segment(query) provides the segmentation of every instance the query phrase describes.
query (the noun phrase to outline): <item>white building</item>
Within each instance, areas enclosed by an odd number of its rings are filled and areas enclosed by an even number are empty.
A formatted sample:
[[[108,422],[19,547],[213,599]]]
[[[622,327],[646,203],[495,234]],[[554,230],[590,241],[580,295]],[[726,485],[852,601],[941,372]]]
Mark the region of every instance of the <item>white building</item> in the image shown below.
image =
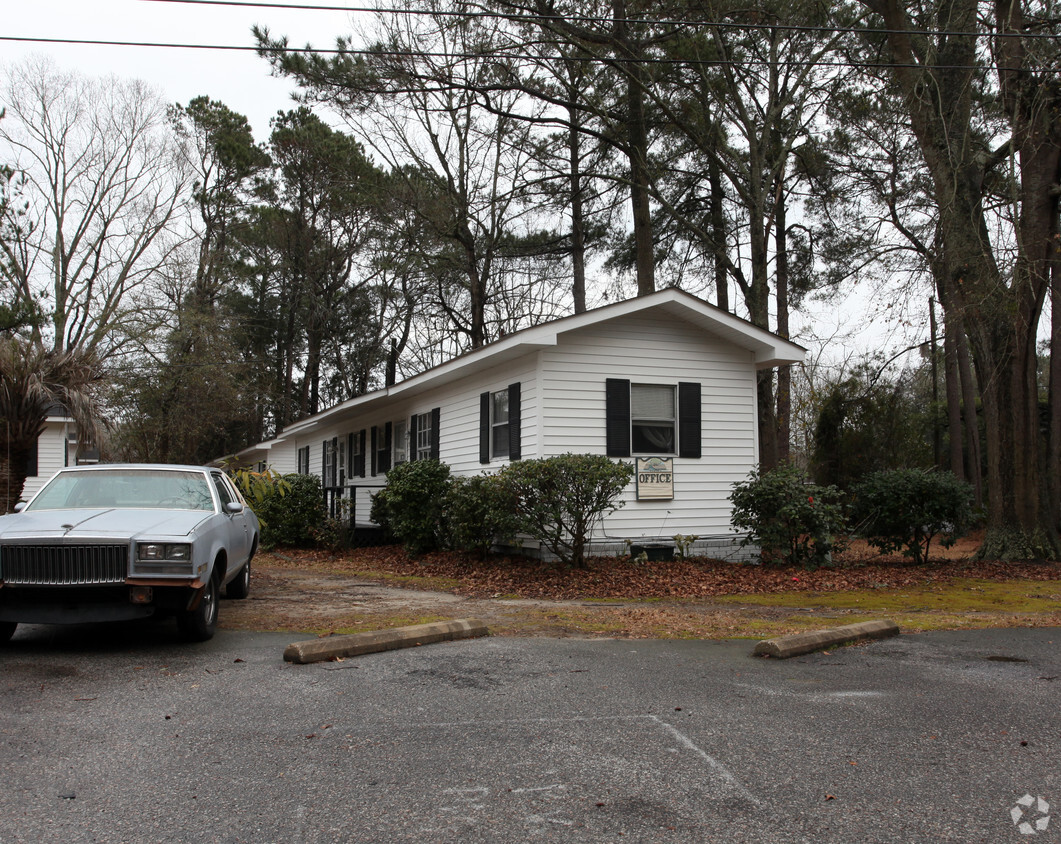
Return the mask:
[[[21,498],[27,501],[59,469],[79,463],[98,463],[98,452],[95,448],[87,449],[79,443],[76,423],[68,414],[67,410],[60,405],[52,405],[48,410],[44,429],[38,438],[36,448],[30,453],[26,479]]]
[[[626,539],[637,544],[672,544],[675,534],[699,536],[694,553],[732,546],[729,495],[734,483],[743,480],[758,463],[756,371],[802,360],[805,350],[680,290],[668,289],[520,331],[389,387],[353,399],[288,426],[278,437],[237,453],[240,465],[320,475],[326,489],[353,500],[356,524],[369,524],[370,495],[383,486],[388,468],[405,460],[440,458],[456,475],[495,471],[510,461],[574,453],[600,454],[637,461],[638,473],[624,495],[624,505],[605,520],[594,537],[595,551],[620,551]]]

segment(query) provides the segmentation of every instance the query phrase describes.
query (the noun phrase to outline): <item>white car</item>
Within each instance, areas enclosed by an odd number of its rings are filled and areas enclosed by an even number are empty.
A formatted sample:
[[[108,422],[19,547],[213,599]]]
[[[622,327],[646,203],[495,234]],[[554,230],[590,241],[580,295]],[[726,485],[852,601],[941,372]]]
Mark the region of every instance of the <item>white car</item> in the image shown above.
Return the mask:
[[[61,470],[24,506],[18,507],[15,514],[0,516],[0,644],[10,639],[18,623],[61,624],[135,619],[161,613],[175,615],[183,636],[201,642],[212,637],[216,628],[219,596],[224,587],[228,598],[245,598],[249,591],[251,561],[259,541],[259,522],[229,478],[221,470],[194,466],[129,464],[73,467]]]

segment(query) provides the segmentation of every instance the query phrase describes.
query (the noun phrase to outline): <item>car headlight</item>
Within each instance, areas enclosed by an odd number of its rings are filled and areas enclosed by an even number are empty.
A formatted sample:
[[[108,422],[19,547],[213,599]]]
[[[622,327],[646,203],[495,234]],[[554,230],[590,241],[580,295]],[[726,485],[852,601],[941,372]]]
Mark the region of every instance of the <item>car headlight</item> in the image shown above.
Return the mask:
[[[143,562],[166,562],[189,563],[191,559],[191,545],[184,543],[137,543],[137,558]]]

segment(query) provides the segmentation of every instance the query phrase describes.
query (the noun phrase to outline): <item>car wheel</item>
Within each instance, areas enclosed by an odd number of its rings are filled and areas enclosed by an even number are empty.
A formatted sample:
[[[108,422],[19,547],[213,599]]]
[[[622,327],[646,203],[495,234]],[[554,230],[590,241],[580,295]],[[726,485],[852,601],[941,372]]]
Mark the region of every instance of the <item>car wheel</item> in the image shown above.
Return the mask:
[[[17,626],[17,622],[0,622],[0,644],[3,644],[9,641],[13,635]]]
[[[237,575],[226,587],[226,597],[230,599],[246,599],[249,593],[251,569],[251,561],[249,558],[245,564]]]
[[[213,637],[216,627],[218,612],[218,587],[216,577],[211,577],[203,592],[196,608],[180,613],[177,618],[178,627],[182,635],[189,641],[206,641]]]

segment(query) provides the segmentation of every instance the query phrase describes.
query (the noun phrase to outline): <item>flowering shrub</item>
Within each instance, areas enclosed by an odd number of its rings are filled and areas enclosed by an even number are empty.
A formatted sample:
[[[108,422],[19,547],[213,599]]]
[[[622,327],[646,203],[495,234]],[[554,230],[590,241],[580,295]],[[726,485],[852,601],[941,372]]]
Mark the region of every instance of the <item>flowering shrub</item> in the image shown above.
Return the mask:
[[[788,464],[766,472],[752,471],[747,480],[735,484],[729,500],[733,503],[732,523],[735,529],[748,532],[741,545],[758,544],[763,562],[777,561],[809,568],[832,564],[832,551],[838,548],[835,536],[845,531],[843,493],[834,486],[822,486],[811,483],[803,471],[792,465]]]

